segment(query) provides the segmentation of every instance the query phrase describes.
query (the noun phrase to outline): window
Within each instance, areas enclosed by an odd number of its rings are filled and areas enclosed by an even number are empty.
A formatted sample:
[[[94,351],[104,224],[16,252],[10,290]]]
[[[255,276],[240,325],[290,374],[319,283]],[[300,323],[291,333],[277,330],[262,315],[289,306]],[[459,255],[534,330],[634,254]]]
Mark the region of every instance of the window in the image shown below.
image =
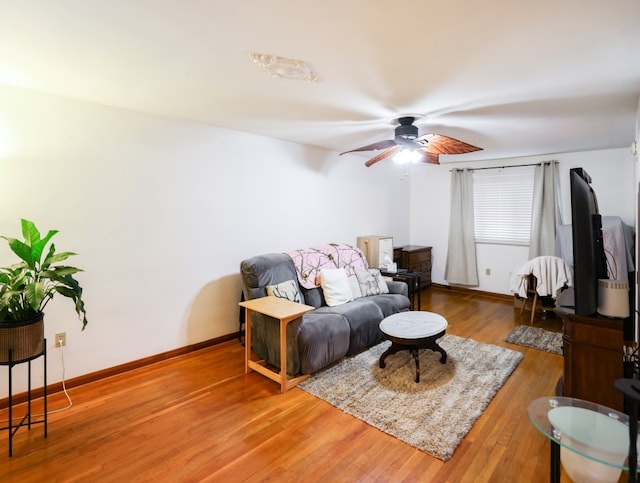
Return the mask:
[[[485,243],[519,245],[529,245],[530,237],[534,182],[535,166],[515,167],[477,170],[473,171],[474,197],[475,237],[476,243]]]

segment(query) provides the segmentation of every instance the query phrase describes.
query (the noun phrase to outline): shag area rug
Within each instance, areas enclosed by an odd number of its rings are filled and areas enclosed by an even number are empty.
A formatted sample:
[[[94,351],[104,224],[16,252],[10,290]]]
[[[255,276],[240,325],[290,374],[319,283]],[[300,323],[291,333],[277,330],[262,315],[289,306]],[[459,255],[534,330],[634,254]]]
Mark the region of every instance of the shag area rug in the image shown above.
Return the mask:
[[[553,332],[539,327],[535,327],[520,325],[513,329],[511,333],[504,339],[507,342],[518,345],[525,346],[553,353],[562,355],[562,333]]]
[[[418,351],[421,372],[419,384],[415,382],[415,361],[408,351],[402,351],[387,357],[385,369],[379,368],[379,358],[391,343],[386,341],[366,351],[319,372],[297,386],[328,402],[339,409],[423,451],[444,461],[449,459],[462,439],[468,432],[523,357],[522,353],[505,348],[447,334],[437,342],[448,354],[446,365],[439,362],[440,354],[427,349]]]

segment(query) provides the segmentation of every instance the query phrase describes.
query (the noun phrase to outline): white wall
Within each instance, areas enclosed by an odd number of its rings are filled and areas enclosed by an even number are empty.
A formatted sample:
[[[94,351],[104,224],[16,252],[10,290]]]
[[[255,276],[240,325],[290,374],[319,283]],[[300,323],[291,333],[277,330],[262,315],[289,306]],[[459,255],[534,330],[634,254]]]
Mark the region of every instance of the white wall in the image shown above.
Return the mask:
[[[20,237],[20,218],[32,219],[42,230],[57,229],[61,231],[54,239],[58,250],[78,252],[72,263],[86,270],[78,276],[85,293],[89,324],[84,333],[68,299],[55,299],[46,309],[45,322],[48,345],[51,349],[55,332],[67,332],[65,355],[67,379],[169,350],[236,332],[240,291],[239,270],[240,260],[260,253],[284,251],[335,241],[355,244],[357,235],[393,233],[399,244],[409,244],[409,188],[392,166],[382,165],[367,170],[359,157],[339,157],[337,153],[194,123],[151,116],[8,87],[0,87],[0,234]],[[60,351],[49,349],[49,383],[61,380]],[[17,367],[14,392],[26,389],[25,363]],[[0,247],[0,266],[14,262],[10,250],[2,243]],[[6,384],[1,384],[0,396],[6,396]],[[36,377],[34,387],[42,385]]]
[[[609,150],[506,159],[472,163],[459,163],[444,165],[423,165],[413,167],[410,174],[411,190],[411,244],[433,246],[432,280],[436,283],[447,284],[444,278],[450,213],[450,168],[501,166],[535,163],[547,160],[559,160],[564,221],[570,223],[570,203],[569,170],[575,167],[583,167],[593,179],[592,185],[597,195],[601,214],[620,216],[625,223],[635,227],[635,207],[636,191],[634,158],[629,148]],[[509,280],[514,269],[528,260],[528,247],[521,247],[501,245],[477,244],[479,286],[475,289],[496,293],[509,294]],[[490,275],[486,275],[486,269],[490,269]]]

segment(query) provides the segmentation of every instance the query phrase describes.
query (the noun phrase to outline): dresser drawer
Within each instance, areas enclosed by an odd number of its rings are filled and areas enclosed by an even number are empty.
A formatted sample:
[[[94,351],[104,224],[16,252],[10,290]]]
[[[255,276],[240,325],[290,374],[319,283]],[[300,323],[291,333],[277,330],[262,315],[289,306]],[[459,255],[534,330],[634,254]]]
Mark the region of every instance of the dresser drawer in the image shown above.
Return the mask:
[[[431,256],[431,247],[413,245],[409,245],[395,250],[399,250],[399,252],[394,250],[394,254],[397,258],[399,254],[399,267],[407,269],[414,272],[422,272],[420,288],[427,288],[431,283],[431,267],[432,263]]]

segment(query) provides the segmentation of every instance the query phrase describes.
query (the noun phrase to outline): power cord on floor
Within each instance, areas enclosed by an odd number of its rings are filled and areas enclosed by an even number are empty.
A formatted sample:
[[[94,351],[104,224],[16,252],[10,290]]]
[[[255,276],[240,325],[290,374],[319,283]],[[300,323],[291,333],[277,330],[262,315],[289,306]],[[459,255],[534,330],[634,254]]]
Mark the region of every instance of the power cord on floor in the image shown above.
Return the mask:
[[[66,397],[68,403],[66,407],[61,408],[47,411],[48,416],[49,415],[64,411],[70,409],[73,405],[70,395],[68,393],[65,382],[66,372],[64,357],[64,352],[63,347],[62,340],[58,340],[58,344],[57,348],[54,344],[54,347],[60,351],[62,367],[62,380],[61,382],[63,391]],[[42,417],[44,416],[43,412],[42,414],[36,414],[32,415],[33,418]],[[0,420],[0,423],[4,424],[10,422],[7,418],[6,420]],[[20,416],[12,419],[20,421],[24,416]]]

